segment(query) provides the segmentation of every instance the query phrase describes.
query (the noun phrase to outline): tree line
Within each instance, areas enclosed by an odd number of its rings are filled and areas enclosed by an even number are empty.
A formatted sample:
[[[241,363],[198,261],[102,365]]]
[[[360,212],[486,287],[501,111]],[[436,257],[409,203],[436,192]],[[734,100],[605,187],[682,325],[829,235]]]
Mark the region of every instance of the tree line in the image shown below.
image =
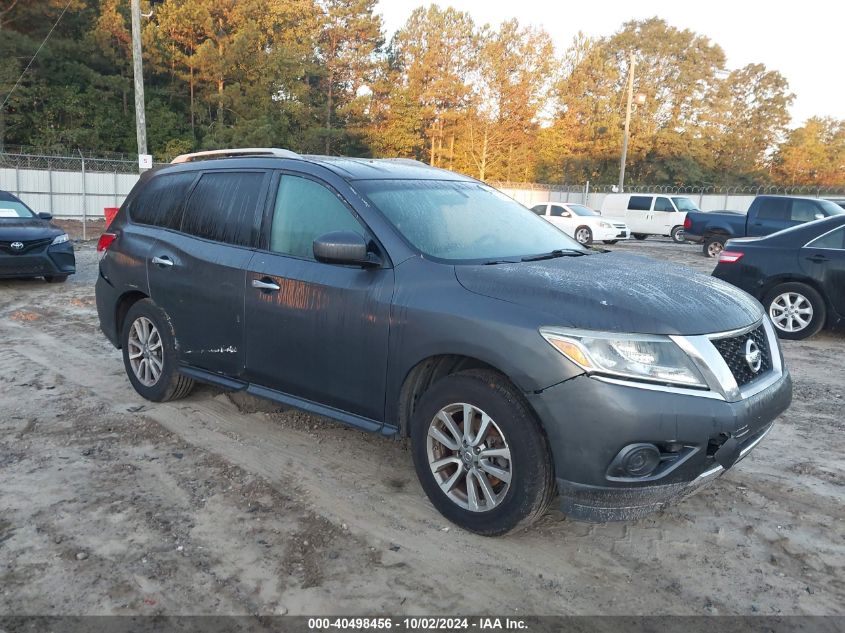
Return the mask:
[[[791,130],[789,108],[794,98],[783,75],[758,63],[727,71],[724,50],[705,35],[673,27],[659,18],[626,22],[614,33],[597,39],[579,35],[558,56],[548,32],[510,20],[496,26],[477,24],[468,13],[433,5],[415,9],[388,42],[375,0],[165,0],[144,3],[143,37],[149,150],[161,161],[194,149],[240,146],[279,146],[305,153],[409,157],[485,179],[553,183],[613,183],[618,173],[630,53],[636,56],[634,91],[639,95],[631,121],[626,182],[660,185],[845,185],[845,120],[816,117]],[[129,0],[0,0],[0,103],[7,94],[64,8],[68,11],[0,112],[0,142],[41,147],[135,152]]]

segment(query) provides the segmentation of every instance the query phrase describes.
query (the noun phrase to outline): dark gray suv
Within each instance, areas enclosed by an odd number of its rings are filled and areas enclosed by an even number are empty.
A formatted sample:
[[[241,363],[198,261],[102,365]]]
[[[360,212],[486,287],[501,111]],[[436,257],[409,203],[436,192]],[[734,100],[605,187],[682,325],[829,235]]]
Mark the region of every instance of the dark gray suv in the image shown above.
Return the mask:
[[[264,397],[391,437],[410,436],[414,462],[421,484],[435,507],[454,523],[479,534],[500,534],[529,523],[543,513],[557,492],[566,515],[598,521],[635,518],[684,496],[731,467],[760,441],[791,401],[791,382],[771,325],[756,299],[721,281],[651,259],[587,249],[505,195],[473,179],[411,161],[299,156],[286,149],[208,152],[180,157],[172,165],[144,174],[99,244],[103,254],[95,293],[102,330],[122,350],[128,378],[139,393],[154,402],[184,397],[196,380]]]

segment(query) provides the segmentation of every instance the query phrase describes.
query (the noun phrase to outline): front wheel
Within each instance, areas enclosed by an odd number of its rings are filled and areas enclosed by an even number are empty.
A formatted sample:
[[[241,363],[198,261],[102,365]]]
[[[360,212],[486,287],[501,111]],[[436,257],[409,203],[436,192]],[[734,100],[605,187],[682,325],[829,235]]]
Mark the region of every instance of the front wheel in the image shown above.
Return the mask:
[[[437,510],[456,525],[477,534],[493,536],[530,525],[546,511],[554,495],[555,489],[551,458],[545,435],[518,391],[500,373],[484,370],[473,370],[448,376],[436,382],[421,398],[413,415],[411,433],[414,465],[424,491]]]
[[[592,232],[590,228],[585,226],[581,226],[576,229],[574,234],[576,239],[580,244],[585,245],[589,245],[593,242],[593,237]]]
[[[794,282],[779,285],[770,291],[764,300],[764,305],[774,325],[778,336],[786,339],[799,340],[807,338],[815,334],[823,327],[826,316],[826,308],[824,300],[815,289],[805,284]]]
[[[637,233],[633,233],[632,235],[636,240],[640,240],[641,241],[646,239],[647,238],[647,234]]]
[[[683,226],[677,226],[672,229],[670,236],[672,240],[676,243],[683,243],[686,241],[684,235],[684,231]]]
[[[125,369],[130,382],[138,393],[146,399],[157,402],[169,401],[185,397],[191,390],[194,384],[193,380],[180,374],[178,370],[177,353],[174,335],[169,328],[170,322],[163,311],[151,299],[143,299],[132,305],[126,316],[121,336],[122,350]]]

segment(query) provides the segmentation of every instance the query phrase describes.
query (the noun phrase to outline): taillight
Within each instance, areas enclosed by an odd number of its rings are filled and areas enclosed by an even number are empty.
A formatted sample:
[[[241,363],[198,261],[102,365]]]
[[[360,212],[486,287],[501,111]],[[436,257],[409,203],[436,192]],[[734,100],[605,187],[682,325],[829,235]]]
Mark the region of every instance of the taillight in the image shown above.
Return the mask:
[[[692,223],[691,218],[687,216],[685,219],[684,224],[684,229],[688,230],[692,228]]]
[[[739,261],[745,254],[741,252],[727,251],[723,250],[719,256],[719,263],[735,263]]]
[[[116,238],[116,233],[103,233],[100,237],[97,244],[96,252],[103,252],[107,250],[111,245]]]

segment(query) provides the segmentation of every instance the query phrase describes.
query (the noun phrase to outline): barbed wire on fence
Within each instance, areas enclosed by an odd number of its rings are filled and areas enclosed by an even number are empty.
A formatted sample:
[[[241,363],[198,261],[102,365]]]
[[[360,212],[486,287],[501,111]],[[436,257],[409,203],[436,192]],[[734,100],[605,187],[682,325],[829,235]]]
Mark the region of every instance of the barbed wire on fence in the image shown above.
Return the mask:
[[[801,186],[755,185],[735,186],[703,185],[691,186],[658,185],[633,185],[625,187],[625,193],[655,193],[701,195],[711,194],[734,195],[799,195],[815,197],[836,196],[845,196],[845,186],[815,186],[809,185]],[[509,182],[490,182],[491,185],[501,189],[520,190],[530,190],[569,193],[583,193],[587,185],[525,183]],[[613,193],[619,190],[615,185],[589,185],[589,193]]]
[[[0,154],[0,168],[60,171],[82,171],[83,165],[86,172],[107,172],[128,174],[140,172],[137,158],[131,159],[126,155],[106,152],[93,155],[88,155],[84,152],[78,155],[61,155],[53,153],[23,153],[11,151],[8,145]],[[157,163],[153,166],[161,165]]]

